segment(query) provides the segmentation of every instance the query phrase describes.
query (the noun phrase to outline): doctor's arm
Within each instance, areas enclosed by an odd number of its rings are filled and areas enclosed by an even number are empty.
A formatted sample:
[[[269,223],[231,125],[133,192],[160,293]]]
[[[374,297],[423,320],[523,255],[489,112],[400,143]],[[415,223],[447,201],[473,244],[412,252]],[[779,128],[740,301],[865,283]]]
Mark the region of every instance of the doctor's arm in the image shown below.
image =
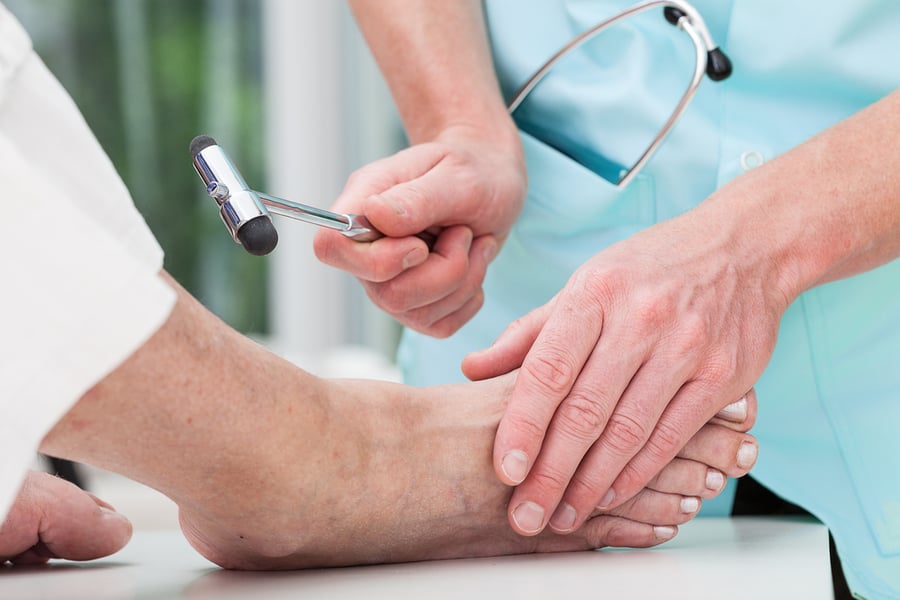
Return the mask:
[[[788,152],[728,183],[691,211],[651,227],[603,251],[585,263],[551,301],[510,326],[492,347],[469,356],[464,363],[465,373],[476,379],[521,367],[510,404],[498,430],[493,459],[509,484],[519,484],[510,502],[511,521],[521,533],[536,533],[548,525],[557,532],[569,531],[596,507],[612,507],[628,499],[729,398],[740,397],[760,376],[772,355],[782,314],[803,291],[824,283],[852,276],[895,260],[900,252],[900,93],[896,92]],[[524,505],[532,517],[525,523],[516,513]]]
[[[338,210],[363,214],[388,237],[369,244],[355,243],[334,232],[318,231],[315,240],[315,253],[324,262],[358,276],[373,302],[409,328],[438,337],[447,337],[469,320],[483,304],[482,283],[487,265],[497,253],[521,209],[526,187],[525,165],[517,129],[508,114],[494,73],[480,1],[433,2],[428,0],[353,0],[350,5],[393,94],[412,147],[366,166],[354,173],[334,205]],[[414,234],[427,229],[441,232],[432,252]]]

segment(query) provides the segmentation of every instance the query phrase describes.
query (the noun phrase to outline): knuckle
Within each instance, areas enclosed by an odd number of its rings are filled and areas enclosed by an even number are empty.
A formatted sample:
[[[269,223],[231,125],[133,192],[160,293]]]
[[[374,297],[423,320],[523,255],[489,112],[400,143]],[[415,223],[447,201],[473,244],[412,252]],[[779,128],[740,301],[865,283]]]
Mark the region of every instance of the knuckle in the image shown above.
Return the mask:
[[[706,317],[695,313],[690,313],[679,317],[679,326],[677,349],[683,354],[691,354],[701,349],[707,345],[710,338],[709,323]]]
[[[382,192],[389,189],[398,182],[393,176],[391,169],[387,169],[382,161],[375,161],[375,162],[367,164],[357,169],[350,174],[344,186],[345,191],[356,191],[358,196],[363,194],[367,195],[376,192]],[[339,208],[347,208],[346,204]]]
[[[559,397],[567,393],[578,372],[568,355],[559,349],[551,347],[545,349],[526,360],[522,368],[523,374],[530,378],[539,386],[543,388],[552,395]]]
[[[642,329],[659,329],[666,321],[670,320],[674,312],[674,305],[668,296],[645,294],[643,297],[639,298],[636,310],[635,319],[636,324]]]
[[[442,339],[449,337],[457,331],[475,315],[480,309],[484,302],[484,297],[483,292],[479,289],[473,297],[465,301],[463,305],[449,315],[442,318],[438,321],[430,326],[429,330],[432,336]]]
[[[533,415],[526,413],[513,413],[504,419],[503,425],[506,425],[509,431],[515,432],[517,438],[539,443],[544,437],[546,430],[546,424],[536,419]]]
[[[629,462],[622,470],[616,479],[615,488],[622,493],[622,497],[626,497],[635,492],[645,487],[649,482],[653,473],[646,473],[639,468],[634,462]]]
[[[352,172],[347,179],[346,186],[348,188],[353,188],[360,185],[365,184],[372,180],[379,172],[373,165],[367,164]]]
[[[407,327],[421,333],[434,336],[434,332],[438,329],[431,319],[427,318],[424,308],[411,311],[403,311],[395,313],[391,313],[394,318]]]
[[[620,454],[625,455],[632,455],[642,446],[648,435],[646,426],[627,414],[616,412],[610,417],[602,436],[608,445]]]
[[[706,363],[704,370],[704,376],[709,380],[717,382],[730,382],[736,377],[738,370],[736,360],[725,358],[714,358]]]
[[[681,449],[684,444],[683,436],[673,427],[665,421],[660,421],[657,425],[647,441],[646,450],[649,454],[652,460],[659,462],[668,462]]]
[[[557,495],[567,486],[570,476],[562,471],[559,467],[544,463],[530,473],[528,477],[532,489],[537,491],[538,495]]]
[[[374,303],[375,303],[388,313],[397,314],[405,313],[410,310],[410,293],[402,286],[394,285],[389,281],[375,286],[371,286],[372,293],[370,296]]]
[[[609,412],[601,399],[592,397],[587,394],[577,392],[570,395],[560,406],[556,416],[558,424],[561,430],[578,441],[586,443],[593,443],[600,435],[609,418]]]
[[[608,489],[608,484],[602,480],[603,474],[600,470],[579,468],[572,477],[567,492],[567,496],[569,496],[575,501],[583,501],[592,506],[597,506],[602,498],[602,494]]]

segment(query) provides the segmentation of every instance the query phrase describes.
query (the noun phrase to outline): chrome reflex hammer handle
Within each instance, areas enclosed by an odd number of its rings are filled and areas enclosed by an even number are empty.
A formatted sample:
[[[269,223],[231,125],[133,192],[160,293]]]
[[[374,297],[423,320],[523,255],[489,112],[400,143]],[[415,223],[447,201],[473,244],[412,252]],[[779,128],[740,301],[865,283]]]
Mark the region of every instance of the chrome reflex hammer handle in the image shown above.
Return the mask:
[[[206,191],[219,204],[220,216],[236,243],[240,244],[251,254],[262,256],[270,253],[277,246],[278,236],[269,212],[338,231],[347,237],[362,242],[373,241],[384,236],[362,215],[336,213],[315,207],[293,202],[250,189],[223,149],[210,136],[200,135],[191,140],[190,149],[194,167],[206,186]],[[426,232],[417,235],[432,248],[436,236]]]

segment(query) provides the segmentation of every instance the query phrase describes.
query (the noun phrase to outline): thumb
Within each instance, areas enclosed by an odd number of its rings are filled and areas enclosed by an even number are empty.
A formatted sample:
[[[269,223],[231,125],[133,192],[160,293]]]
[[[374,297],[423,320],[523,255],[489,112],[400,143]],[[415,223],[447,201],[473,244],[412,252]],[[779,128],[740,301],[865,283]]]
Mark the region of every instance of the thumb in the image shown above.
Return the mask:
[[[28,474],[17,498],[0,528],[0,560],[8,560],[16,564],[43,564],[53,557],[73,560],[91,560],[112,554],[123,548],[131,538],[132,526],[128,520],[114,511],[111,506],[71,483],[49,474],[33,471]]]
[[[461,366],[464,375],[471,380],[482,380],[498,376],[512,371],[520,367],[547,320],[552,308],[552,301],[534,310],[510,324],[489,348],[475,351],[465,357]]]
[[[455,225],[474,225],[475,217],[484,201],[483,197],[459,184],[460,174],[439,162],[429,170],[415,178],[395,185],[377,194],[368,197],[364,205],[364,214],[374,226],[387,235],[395,237],[411,235],[433,228]],[[485,233],[478,229],[478,234]]]

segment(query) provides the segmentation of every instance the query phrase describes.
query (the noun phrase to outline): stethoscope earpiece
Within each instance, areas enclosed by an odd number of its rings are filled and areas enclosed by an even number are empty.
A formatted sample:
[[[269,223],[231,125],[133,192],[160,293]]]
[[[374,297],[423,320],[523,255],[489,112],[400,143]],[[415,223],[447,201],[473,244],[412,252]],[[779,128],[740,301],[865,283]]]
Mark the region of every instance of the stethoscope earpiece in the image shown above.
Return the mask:
[[[719,47],[713,47],[707,51],[707,58],[706,75],[713,81],[721,81],[729,77],[733,70],[731,61]],[[690,20],[686,13],[674,7],[668,6],[663,9],[665,20],[674,26],[678,26],[680,19],[685,18]]]
[[[709,51],[707,57],[706,75],[713,81],[721,81],[729,77],[732,73],[732,64],[729,58],[720,48],[716,47]]]
[[[664,8],[664,16],[667,21],[674,26],[677,25],[680,18],[686,16],[686,14],[680,10],[673,7],[668,6]]]

